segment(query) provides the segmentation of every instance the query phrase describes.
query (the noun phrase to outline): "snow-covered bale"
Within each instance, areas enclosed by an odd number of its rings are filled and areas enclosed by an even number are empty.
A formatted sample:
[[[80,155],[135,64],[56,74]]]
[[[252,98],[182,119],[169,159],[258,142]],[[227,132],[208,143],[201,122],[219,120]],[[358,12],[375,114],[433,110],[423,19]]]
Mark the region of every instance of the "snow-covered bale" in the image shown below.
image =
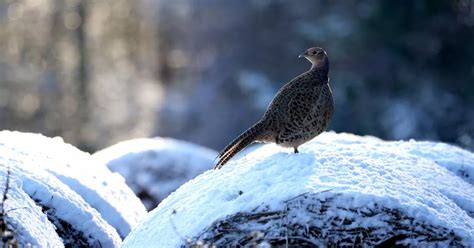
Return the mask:
[[[299,155],[274,145],[262,146],[246,156],[228,163],[222,170],[206,172],[182,186],[168,197],[125,239],[123,247],[137,247],[155,245],[166,247],[190,246],[194,244],[213,244],[219,246],[243,246],[259,244],[282,246],[357,246],[372,247],[378,245],[382,247],[398,245],[423,246],[474,246],[474,187],[456,173],[461,167],[465,171],[472,171],[474,154],[446,144],[440,150],[437,143],[415,142],[388,142],[372,137],[363,137],[347,134],[325,133],[301,147]]]
[[[11,171],[2,169],[0,172],[0,184],[4,187],[0,189],[1,209],[1,224],[2,236],[0,242],[0,247],[15,247],[13,246],[25,247],[29,246],[36,247],[64,247],[62,240],[55,231],[55,227],[47,218],[40,207],[22,190],[19,179],[11,175]]]
[[[164,198],[184,183],[212,167],[217,154],[216,152],[210,149],[190,143],[168,138],[155,138],[151,139],[143,138],[121,142],[92,155],[99,163],[106,164],[112,171],[120,173],[125,178],[127,183],[140,198],[147,208],[150,210],[157,206]]]
[[[87,154],[70,145],[63,142],[61,138],[48,138],[38,134],[3,131],[0,134],[0,170],[4,173],[8,171],[12,177],[20,181],[21,188],[31,199],[35,201],[45,214],[43,218],[56,226],[56,232],[62,239],[66,246],[89,246],[116,247],[120,245],[121,241],[138,223],[145,216],[146,211],[143,205],[126,184],[120,175],[112,173],[105,165],[97,163]],[[17,234],[22,235],[22,230],[16,230]]]

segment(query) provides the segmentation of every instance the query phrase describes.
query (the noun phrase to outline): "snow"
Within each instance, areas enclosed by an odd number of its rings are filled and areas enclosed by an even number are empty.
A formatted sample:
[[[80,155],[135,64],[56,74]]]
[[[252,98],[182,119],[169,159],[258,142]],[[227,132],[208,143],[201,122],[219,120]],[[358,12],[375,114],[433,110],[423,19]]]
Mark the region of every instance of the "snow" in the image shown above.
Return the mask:
[[[1,180],[0,185],[4,186],[2,189],[2,196],[6,190],[7,178],[8,177],[8,189],[5,202],[2,206],[5,214],[3,221],[6,222],[9,230],[15,230],[16,240],[21,247],[25,247],[29,245],[36,247],[64,247],[62,240],[60,238],[55,231],[55,226],[48,221],[46,216],[30,197],[22,190],[18,179],[11,175],[7,176],[7,169],[1,163],[0,178]]]
[[[209,227],[241,213],[254,213],[260,209],[267,211],[283,211],[295,201],[319,210],[325,205],[324,214],[316,218],[305,211],[290,210],[291,221],[299,223],[303,226],[310,223],[321,228],[321,233],[328,233],[333,226],[327,226],[337,220],[352,220],[352,227],[375,228],[383,235],[397,229],[386,220],[400,213],[408,218],[405,224],[417,230],[430,225],[455,234],[464,246],[474,246],[474,189],[471,177],[474,164],[474,154],[453,146],[432,142],[401,141],[393,142],[383,141],[377,138],[327,132],[302,146],[299,154],[293,154],[291,150],[271,144],[259,147],[245,156],[234,159],[220,170],[209,170],[185,184],[169,196],[124,240],[123,247],[141,247],[156,243],[164,247],[180,247],[190,240],[196,242],[195,237],[206,238],[205,232]],[[408,237],[402,245],[427,246],[427,241],[419,237]],[[248,229],[259,229],[258,223],[240,223]],[[365,213],[380,213],[373,216]]]
[[[120,238],[115,229],[111,226],[101,217],[99,213],[83,200],[78,194],[61,182],[54,176],[38,168],[37,164],[32,160],[26,158],[19,163],[10,163],[12,175],[17,176],[22,182],[22,188],[29,196],[43,206],[50,210],[55,217],[71,225],[77,230],[83,233],[88,239],[89,245],[95,245],[100,244],[107,247],[117,247],[120,243]]]
[[[412,154],[430,159],[454,173],[470,184],[474,186],[474,157],[470,152],[454,146],[443,143],[431,142],[418,142],[411,140],[408,142],[396,142],[394,145],[407,152]]]
[[[217,152],[210,149],[186,142],[168,138],[140,138],[121,142],[96,153],[92,157],[101,164],[106,164],[112,171],[120,173],[136,194],[141,196],[143,203],[151,210],[163,199],[185,182],[195,177],[201,173],[213,167]]]
[[[0,163],[3,169],[8,167],[13,176],[21,181],[21,188],[47,212],[51,222],[60,230],[65,228],[57,225],[69,225],[77,232],[82,233],[89,246],[118,247],[121,243],[121,238],[125,237],[138,223],[146,215],[146,210],[139,200],[127,186],[121,176],[110,171],[105,165],[95,162],[89,155],[66,143],[60,138],[48,138],[38,134],[4,131],[0,133]],[[64,240],[65,244],[69,242],[77,243],[77,240]]]

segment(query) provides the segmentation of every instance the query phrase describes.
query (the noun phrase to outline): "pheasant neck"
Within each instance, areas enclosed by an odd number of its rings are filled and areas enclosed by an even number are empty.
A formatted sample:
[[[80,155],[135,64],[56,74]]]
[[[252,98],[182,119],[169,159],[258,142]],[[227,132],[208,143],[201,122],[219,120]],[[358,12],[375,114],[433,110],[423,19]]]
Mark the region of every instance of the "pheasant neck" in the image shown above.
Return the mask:
[[[327,82],[328,80],[328,74],[329,66],[328,64],[320,65],[313,64],[310,70],[310,72],[316,74],[322,81]]]

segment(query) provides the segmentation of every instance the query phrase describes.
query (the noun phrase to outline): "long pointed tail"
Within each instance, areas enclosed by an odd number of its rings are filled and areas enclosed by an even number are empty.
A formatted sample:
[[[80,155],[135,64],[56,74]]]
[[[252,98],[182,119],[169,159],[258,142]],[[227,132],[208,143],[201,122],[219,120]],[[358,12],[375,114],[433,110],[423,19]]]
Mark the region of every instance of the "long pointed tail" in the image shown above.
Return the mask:
[[[220,152],[218,157],[219,159],[214,169],[218,169],[222,168],[227,161],[228,161],[239,152],[249,145],[253,142],[257,140],[264,135],[264,128],[263,123],[259,122],[253,126],[240,135],[235,139],[226,147]]]

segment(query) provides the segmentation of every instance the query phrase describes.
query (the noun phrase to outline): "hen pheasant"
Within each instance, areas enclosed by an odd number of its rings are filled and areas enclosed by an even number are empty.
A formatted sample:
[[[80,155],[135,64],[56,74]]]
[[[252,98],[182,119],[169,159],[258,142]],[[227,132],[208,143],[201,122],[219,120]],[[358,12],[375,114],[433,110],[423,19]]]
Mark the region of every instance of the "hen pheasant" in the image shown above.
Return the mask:
[[[324,49],[317,47],[313,47],[308,49],[299,56],[308,59],[312,65],[308,71],[296,77],[281,88],[274,97],[260,121],[259,121],[235,139],[223,150],[219,154],[218,161],[214,169],[219,169],[236,154],[253,142],[262,142],[269,143],[273,142],[281,146],[294,148],[294,152],[298,154],[298,147],[323,132],[327,127],[334,111],[334,104],[328,76],[329,66],[329,61],[326,53]]]

